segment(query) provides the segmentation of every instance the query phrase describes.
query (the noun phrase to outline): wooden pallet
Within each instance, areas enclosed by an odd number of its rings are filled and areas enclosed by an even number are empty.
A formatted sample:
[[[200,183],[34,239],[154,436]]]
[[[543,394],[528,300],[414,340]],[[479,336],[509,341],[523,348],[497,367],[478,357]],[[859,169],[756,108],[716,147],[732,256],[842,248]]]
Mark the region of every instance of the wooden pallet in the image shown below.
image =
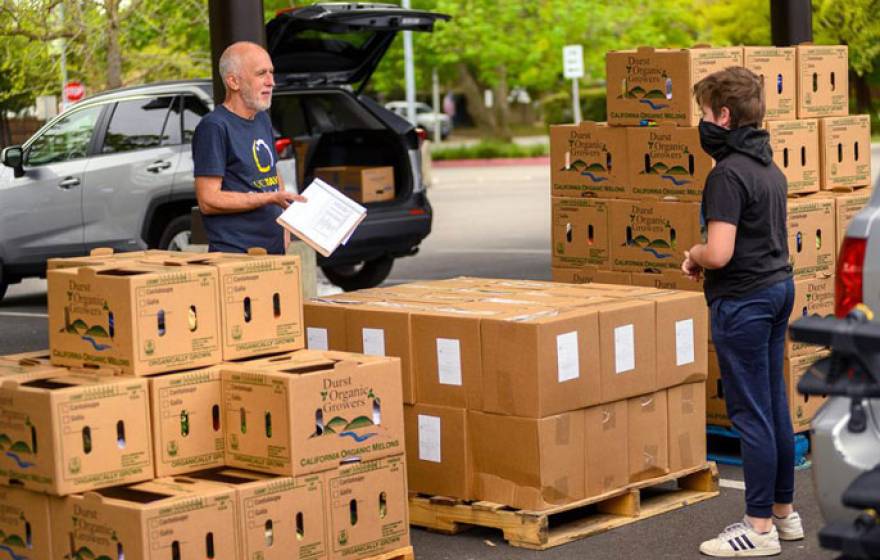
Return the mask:
[[[591,498],[541,511],[520,510],[489,502],[468,502],[442,497],[429,497],[414,495],[410,497],[410,524],[448,534],[455,534],[473,526],[489,527],[503,530],[503,538],[512,546],[538,550],[548,549],[709,499],[719,494],[717,465],[711,462],[698,467],[633,484],[621,489]],[[670,486],[672,482],[677,482],[675,489]]]
[[[414,552],[412,546],[408,546],[396,550],[379,555],[368,557],[363,560],[414,560]]]

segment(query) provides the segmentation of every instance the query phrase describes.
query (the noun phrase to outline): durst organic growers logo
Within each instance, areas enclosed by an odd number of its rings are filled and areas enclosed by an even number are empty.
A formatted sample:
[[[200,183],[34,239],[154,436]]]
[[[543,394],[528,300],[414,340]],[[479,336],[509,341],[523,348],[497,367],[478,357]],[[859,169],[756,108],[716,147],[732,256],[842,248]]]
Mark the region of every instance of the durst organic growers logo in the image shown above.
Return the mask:
[[[99,297],[89,295],[91,285],[87,283],[81,283],[71,280],[66,293],[68,302],[64,309],[64,327],[58,332],[64,332],[78,336],[83,340],[87,342],[99,353],[112,347],[104,341],[111,341],[115,333],[114,317],[106,301]],[[108,324],[107,328],[100,324],[94,323],[94,321],[103,321],[105,316]],[[83,317],[91,317],[91,326]],[[75,320],[70,319],[77,316]]]
[[[0,432],[0,450],[3,454],[14,462],[19,469],[27,469],[36,465],[30,461],[25,457],[35,454],[35,450],[26,441],[18,440],[13,442],[9,435]],[[36,441],[34,428],[28,416],[25,420],[25,427],[31,431],[32,437],[32,445],[36,446]]]
[[[661,102],[672,98],[672,81],[664,70],[651,65],[651,58],[629,57],[626,68],[626,75],[621,84],[621,91],[618,95],[617,99],[633,99],[648,106],[653,110],[658,111],[669,107],[669,104]],[[645,89],[642,84],[646,84],[650,87],[662,84],[666,91],[654,87],[650,89]],[[637,85],[630,86],[633,82]]]
[[[337,379],[325,379],[320,393],[322,405],[316,412],[316,430],[310,437],[320,437],[336,434],[340,437],[348,437],[360,443],[378,435],[378,432],[362,432],[381,423],[381,399],[376,395],[371,387],[356,386],[351,377]],[[346,411],[350,412],[363,409],[368,407],[372,408],[370,416],[361,414],[349,421],[346,415]],[[329,421],[324,420],[329,417]]]
[[[663,251],[676,248],[676,232],[667,218],[653,216],[648,212],[642,211],[635,207],[629,216],[630,224],[626,230],[626,239],[622,246],[633,247],[638,247],[651,254],[656,258],[662,260],[672,257],[672,253]],[[659,237],[649,238],[644,232],[634,236],[635,231],[645,232],[651,234],[668,235],[669,240]]]

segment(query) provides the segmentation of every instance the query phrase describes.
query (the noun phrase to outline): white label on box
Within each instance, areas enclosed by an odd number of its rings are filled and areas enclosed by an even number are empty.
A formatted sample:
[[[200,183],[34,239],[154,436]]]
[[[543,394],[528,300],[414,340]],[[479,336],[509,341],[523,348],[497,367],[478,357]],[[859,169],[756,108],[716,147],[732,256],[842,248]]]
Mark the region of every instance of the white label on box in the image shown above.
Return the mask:
[[[579,378],[578,332],[574,331],[557,336],[557,358],[558,382],[561,383]]]
[[[459,339],[452,339],[436,338],[438,372],[440,384],[462,386],[462,373],[460,343]]]
[[[681,366],[693,363],[695,362],[695,347],[693,319],[679,320],[675,323],[676,342],[676,365]]]
[[[384,329],[378,329],[364,328],[362,331],[363,353],[366,355],[377,356],[385,356],[385,348]]]
[[[614,333],[615,359],[615,369],[617,375],[635,369],[634,324],[629,324],[615,328]]]
[[[325,351],[329,350],[328,335],[328,329],[308,327],[307,330],[307,345],[309,349],[316,350],[321,350]]]
[[[419,414],[418,417],[418,429],[419,459],[425,461],[429,461],[437,463],[441,463],[441,423],[439,417],[424,415]]]

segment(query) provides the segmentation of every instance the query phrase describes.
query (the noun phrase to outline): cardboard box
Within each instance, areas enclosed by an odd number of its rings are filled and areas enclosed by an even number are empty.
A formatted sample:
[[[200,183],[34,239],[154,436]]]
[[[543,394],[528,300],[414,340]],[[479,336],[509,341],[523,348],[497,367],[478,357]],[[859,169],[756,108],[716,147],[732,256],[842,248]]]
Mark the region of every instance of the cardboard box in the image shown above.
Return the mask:
[[[481,322],[483,375],[483,411],[532,418],[540,418],[601,403],[600,360],[604,339],[600,337],[600,305],[590,308],[580,308],[567,311],[539,312],[534,315],[501,319],[485,319]]]
[[[703,292],[702,281],[694,281],[684,276],[680,270],[670,269],[652,273],[631,273],[631,285],[638,286],[653,287],[659,289],[669,290],[670,289],[677,290]]]
[[[625,160],[627,156],[626,139],[626,129],[609,126],[605,123],[597,123],[585,121],[577,125],[556,125],[550,127],[551,195],[555,197],[567,197],[574,198],[592,196],[609,197],[622,197],[626,190],[628,175]]]
[[[467,409],[418,404],[404,406],[404,416],[406,432],[406,450],[409,488],[410,492],[452,497],[467,500],[474,500],[473,483],[473,464],[467,426]]]
[[[593,282],[613,284],[630,284],[631,276],[629,272],[620,272],[609,270],[603,270],[596,267],[564,268],[552,267],[552,278],[554,282],[577,284],[591,283]]]
[[[164,478],[131,486],[120,486],[51,501],[54,558],[124,558],[132,560],[154,560],[200,558],[214,558],[218,560],[238,560],[238,538],[235,490],[224,485],[202,481]]]
[[[0,551],[6,552],[11,560],[46,559],[52,558],[52,541],[49,496],[11,487],[0,487]]]
[[[803,376],[815,362],[830,356],[830,351],[821,351],[815,353],[784,359],[783,373],[792,423],[795,433],[809,430],[812,419],[826,399],[820,396],[809,396],[800,394],[797,390],[797,385]],[[709,377],[707,383],[707,423],[728,427],[734,426],[727,413],[727,408],[724,398],[724,387],[716,353],[710,351],[709,364]]]
[[[225,361],[273,353],[296,350],[306,346],[303,326],[302,273],[299,255],[267,255],[264,249],[251,249],[248,254],[235,254],[215,253],[146,260],[167,266],[202,266],[216,268],[219,278],[219,295],[218,306],[220,310],[223,356]]]
[[[333,166],[329,167],[318,167],[313,170],[314,177],[322,179],[354,200],[361,203],[367,203],[393,200],[395,196],[394,168],[390,166],[381,167],[359,166]]]
[[[823,118],[819,120],[821,166],[821,189],[826,190],[843,189],[850,190],[871,185],[871,140],[870,119],[869,115],[855,115],[846,117]]]
[[[709,313],[704,296],[697,292],[667,291],[662,293],[640,296],[643,300],[654,302],[656,321],[656,354],[657,388],[661,389],[683,384],[704,381],[708,375],[707,355]]]
[[[223,414],[221,410],[222,400],[220,367],[216,367],[162,375],[149,378],[150,401],[152,413],[152,433],[156,478],[171,476],[224,465],[225,433]]]
[[[835,229],[837,250],[835,258],[835,263],[839,254],[839,250],[846,236],[846,231],[851,221],[870,201],[873,192],[870,188],[866,188],[850,193],[835,193],[836,213],[835,219],[836,225]]]
[[[622,299],[614,302],[599,305],[599,317],[601,368],[601,402],[610,402],[657,391],[656,334],[656,311],[654,302]]]
[[[684,252],[703,240],[700,222],[700,208],[698,203],[688,203],[649,201],[612,201],[611,206],[610,237],[612,268],[619,271],[642,272],[650,272],[666,270],[678,270],[684,257]]]
[[[831,116],[845,116],[849,113],[848,46],[839,46],[799,45],[797,49],[797,66],[798,96],[797,119]]]
[[[115,368],[128,375],[147,375],[183,369],[209,366],[221,361],[220,313],[217,309],[218,293],[218,272],[211,267],[193,266],[167,267],[125,263],[117,266],[60,268],[48,271],[49,340],[53,364],[75,367],[90,365]]]
[[[404,451],[399,359],[372,357],[345,353],[302,350],[297,352],[222,365],[222,391],[227,430],[225,461],[228,466],[290,476],[301,476],[337,467],[342,460],[371,460]]]
[[[304,321],[306,328],[306,340],[308,349],[319,351],[333,350],[338,351],[345,351],[347,339],[345,316],[346,312],[343,306],[336,304],[314,299],[304,303]]]
[[[680,385],[667,390],[668,407],[669,447],[669,466],[670,472],[677,472],[704,464],[706,460],[706,382],[699,382]]]
[[[23,357],[19,357],[19,355],[10,355],[6,356],[0,356],[0,383],[5,379],[15,379],[19,381],[25,381],[53,375],[63,375],[67,372],[65,368],[50,365],[47,360]]]
[[[701,148],[698,127],[657,126],[627,128],[629,182],[628,197],[641,201],[647,198],[689,201],[700,201],[707,176],[714,166],[714,160]]]
[[[764,88],[766,110],[765,119],[769,121],[784,120],[792,120],[797,118],[797,80],[796,47],[746,46],[744,50],[744,66],[761,77]]]
[[[667,393],[665,390],[628,399],[628,411],[627,422],[629,432],[628,436],[629,476],[630,482],[636,482],[669,474],[669,446]]]
[[[629,483],[629,464],[627,415],[628,407],[626,399],[589,408],[584,411],[585,424],[586,470],[586,497],[595,496],[621,488]]]
[[[798,278],[795,282],[795,298],[790,323],[800,318],[812,315],[833,316],[835,308],[835,283],[834,276],[830,274],[819,274],[815,277],[808,277]],[[791,357],[813,354],[821,350],[821,347],[793,341],[787,335],[786,356]]]
[[[818,121],[814,119],[770,121],[764,123],[765,129],[769,132],[774,161],[787,179],[789,194],[805,194],[819,192],[820,188],[820,166]]]
[[[835,258],[837,246],[835,235],[835,214],[834,199],[826,197],[808,197],[800,199],[788,199],[787,220],[789,254],[795,276],[810,276],[819,273],[833,274],[835,270]]]
[[[732,66],[742,66],[743,58],[742,47],[721,48],[659,49],[641,46],[638,50],[620,51],[611,51],[606,54],[606,71],[608,87],[607,104],[608,123],[614,125],[637,126],[648,123],[666,122],[680,126],[697,126],[701,115],[692,94],[694,85],[706,76],[716,71]]]
[[[125,263],[134,263],[146,259],[150,259],[179,257],[183,255],[192,256],[203,256],[203,254],[151,249],[142,251],[116,252],[111,248],[100,247],[91,250],[88,256],[83,256],[63,258],[50,258],[47,262],[47,271],[59,268],[78,268],[86,266],[104,266]]]
[[[330,558],[334,560],[354,560],[374,556],[409,545],[409,525],[406,463],[402,454],[372,461],[349,464],[325,473],[326,513],[329,530],[329,542]]]
[[[585,426],[584,411],[580,410],[539,419],[497,415],[472,411],[468,412],[468,428],[474,457],[475,479],[475,492],[478,499],[497,503],[520,509],[539,510],[576,501],[585,498],[584,474],[585,470]]]
[[[191,474],[187,478],[207,481],[228,486],[235,489],[239,551],[236,558],[247,560],[328,559],[327,533],[324,516],[326,495],[324,474],[313,474],[297,478],[276,476],[234,469],[212,469]]]
[[[593,265],[608,268],[610,264],[610,256],[608,240],[608,223],[609,207],[607,201],[591,199],[559,198],[553,197],[552,202],[552,215],[551,219],[553,256],[551,264],[555,267],[581,267],[587,265]]]
[[[62,495],[115,485],[142,481],[153,477],[149,399],[146,379],[115,377],[103,372],[69,372],[63,375],[26,380],[6,379],[0,381],[0,448],[5,450],[0,457],[0,481],[5,484],[15,484],[30,490]]]

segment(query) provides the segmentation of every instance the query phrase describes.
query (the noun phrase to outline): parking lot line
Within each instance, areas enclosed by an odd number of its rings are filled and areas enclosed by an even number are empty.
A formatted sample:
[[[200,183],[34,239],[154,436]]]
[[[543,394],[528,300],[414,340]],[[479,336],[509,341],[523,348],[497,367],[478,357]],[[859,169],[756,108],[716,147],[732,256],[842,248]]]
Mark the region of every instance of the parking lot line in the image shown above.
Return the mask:
[[[457,249],[435,249],[433,252],[448,254],[528,254],[541,255],[550,253],[550,249],[509,249],[511,248],[485,249],[459,248]]]
[[[728,488],[740,490],[745,490],[745,485],[743,481],[740,481],[728,479],[719,479],[719,486],[721,487]]]
[[[20,317],[35,318],[48,318],[48,314],[42,313],[18,312],[8,311],[0,311],[0,316]]]

